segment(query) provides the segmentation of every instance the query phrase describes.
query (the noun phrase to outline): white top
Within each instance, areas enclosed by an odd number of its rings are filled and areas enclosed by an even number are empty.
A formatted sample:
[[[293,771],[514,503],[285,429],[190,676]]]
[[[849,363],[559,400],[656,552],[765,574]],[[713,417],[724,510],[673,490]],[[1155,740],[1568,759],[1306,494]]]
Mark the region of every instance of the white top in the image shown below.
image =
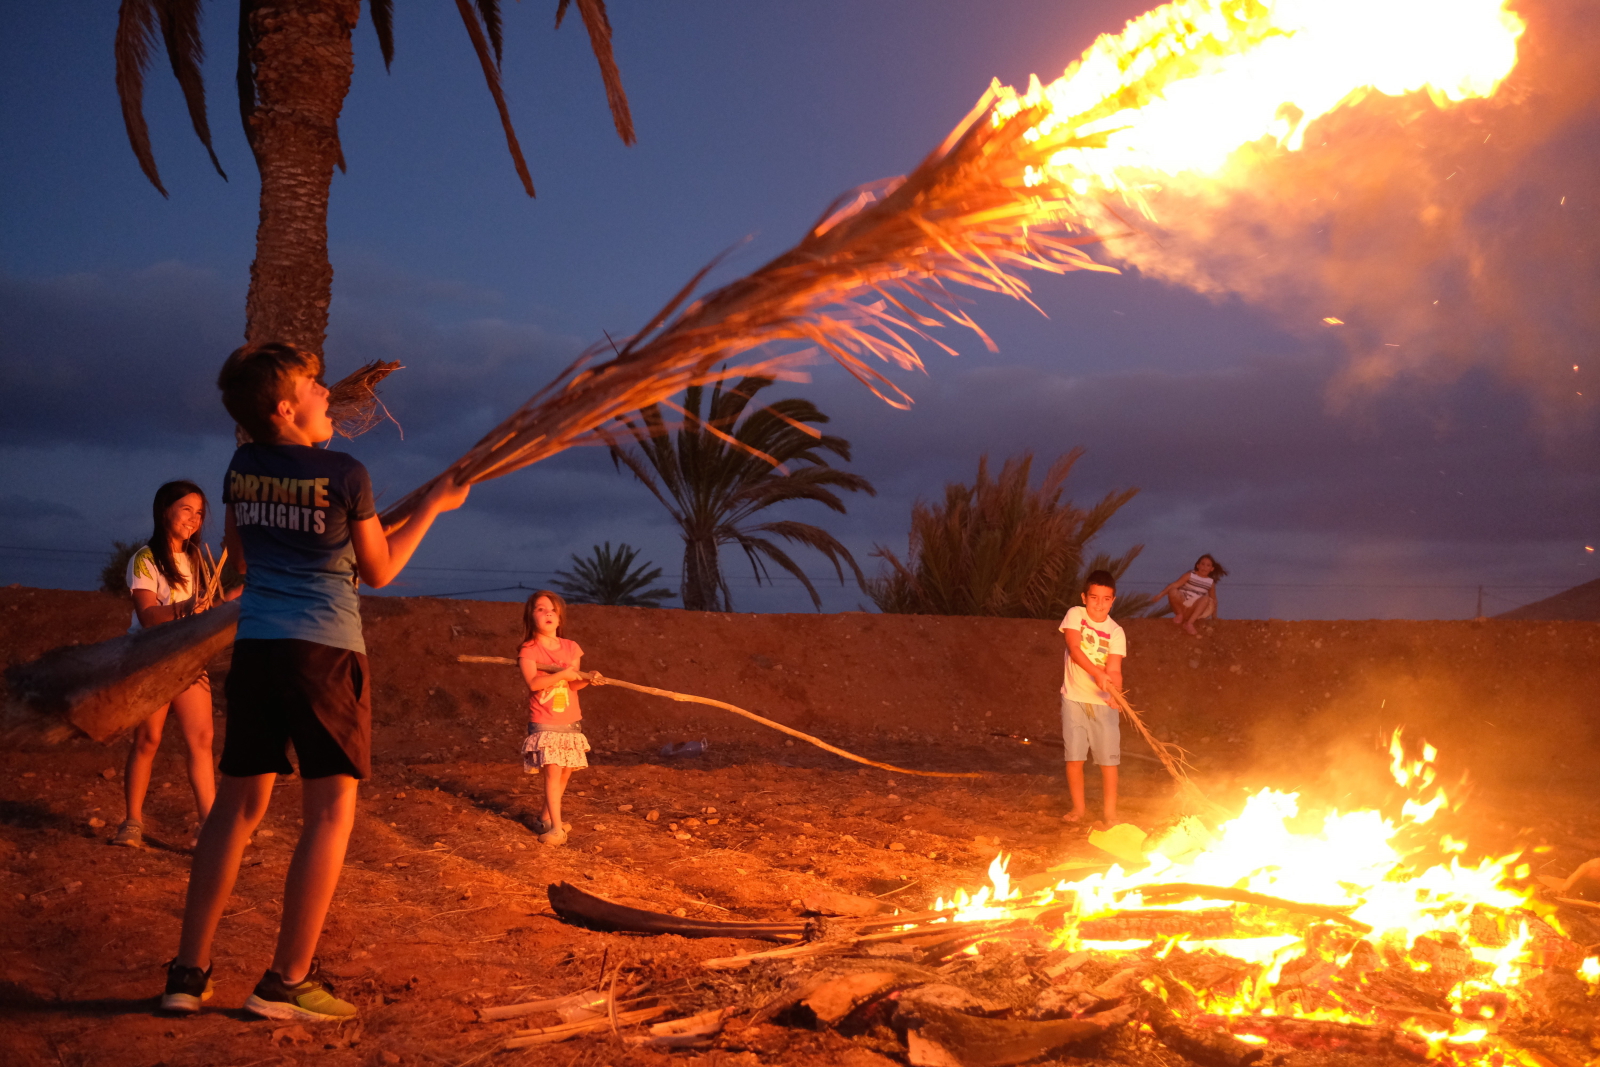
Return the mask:
[[[146,545],[139,548],[129,560],[126,575],[126,583],[130,591],[143,589],[155,593],[158,606],[169,606],[175,602],[171,587],[157,566],[150,546]],[[177,603],[194,597],[194,582],[190,561],[186,553],[180,552],[174,556],[175,565],[185,582],[176,598]],[[129,634],[143,629],[135,609]]]
[[[1087,659],[1097,666],[1104,667],[1110,655],[1126,656],[1126,639],[1124,629],[1108,616],[1103,622],[1093,622],[1084,606],[1076,606],[1069,610],[1059,626],[1062,632],[1079,631],[1079,647]],[[1097,687],[1091,675],[1072,660],[1069,653],[1066,659],[1064,683],[1061,691],[1068,699],[1083,703],[1111,705],[1112,697]]]
[[[1176,592],[1186,608],[1197,600],[1211,594],[1214,586],[1214,579],[1209,577],[1203,577],[1192,571],[1184,576],[1183,583]]]

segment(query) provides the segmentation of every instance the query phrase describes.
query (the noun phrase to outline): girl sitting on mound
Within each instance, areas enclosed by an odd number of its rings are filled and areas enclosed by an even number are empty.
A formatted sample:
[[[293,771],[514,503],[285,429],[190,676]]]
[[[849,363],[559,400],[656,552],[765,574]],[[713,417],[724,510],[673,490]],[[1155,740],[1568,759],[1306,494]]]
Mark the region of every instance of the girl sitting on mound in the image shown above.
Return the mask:
[[[1216,581],[1226,576],[1228,572],[1209,553],[1198,558],[1192,569],[1157,594],[1156,603],[1166,598],[1172,610],[1174,622],[1190,634],[1199,636],[1193,624],[1201,619],[1217,617]]]
[[[518,662],[530,691],[528,735],[523,746],[523,764],[525,773],[544,773],[545,804],[537,830],[540,844],[564,845],[570,825],[562,821],[561,800],[573,770],[587,767],[590,745],[583,733],[578,691],[590,684],[604,684],[599,672],[585,673],[578,670],[583,653],[577,643],[565,637],[566,603],[557,593],[541,589],[527,600],[524,617],[524,641],[519,650]]]
[[[129,633],[184,617],[207,606],[198,599],[209,577],[201,552],[202,531],[208,507],[204,492],[192,481],[178,480],[161,485],[152,503],[154,527],[150,540],[130,558],[125,579],[135,607]],[[124,774],[126,814],[111,843],[136,848],[143,846],[143,805],[169,710],[176,719],[185,742],[188,777],[195,797],[199,822],[204,822],[213,803],[215,789],[213,767],[213,710],[209,677],[203,672],[194,684],[136,726]]]

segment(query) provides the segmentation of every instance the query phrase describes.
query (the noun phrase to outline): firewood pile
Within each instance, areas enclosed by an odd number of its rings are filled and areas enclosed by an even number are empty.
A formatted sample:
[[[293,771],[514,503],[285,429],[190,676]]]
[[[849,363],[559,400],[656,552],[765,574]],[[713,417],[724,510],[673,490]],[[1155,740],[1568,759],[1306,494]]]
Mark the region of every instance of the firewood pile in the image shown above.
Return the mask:
[[[706,920],[637,909],[562,883],[548,887],[551,906],[562,920],[594,929],[657,936],[759,939],[777,946],[700,961],[700,975],[657,983],[643,965],[615,968],[597,988],[565,997],[483,1010],[485,1023],[556,1013],[562,1021],[515,1029],[502,1047],[521,1048],[601,1031],[630,1046],[774,1052],[774,1029],[826,1031],[918,1067],[994,1067],[1057,1059],[1234,1067],[1362,1061],[1572,1067],[1592,1063],[1600,1045],[1600,973],[1585,981],[1585,959],[1596,950],[1573,937],[1600,940],[1600,908],[1550,890],[1520,909],[1475,908],[1472,940],[1480,945],[1523,943],[1516,983],[1497,988],[1495,966],[1476,957],[1457,937],[1423,937],[1407,945],[1333,909],[1251,894],[1179,885],[1147,888],[1142,902],[1210,896],[1201,910],[1167,911],[1143,906],[1082,919],[1071,883],[1059,884],[1046,905],[1011,904],[981,918],[963,918],[958,907],[889,915],[881,901],[832,894],[806,901],[810,915],[779,922]],[[1292,937],[1294,948],[1271,967],[1230,954],[1229,941],[1243,947],[1271,937]]]

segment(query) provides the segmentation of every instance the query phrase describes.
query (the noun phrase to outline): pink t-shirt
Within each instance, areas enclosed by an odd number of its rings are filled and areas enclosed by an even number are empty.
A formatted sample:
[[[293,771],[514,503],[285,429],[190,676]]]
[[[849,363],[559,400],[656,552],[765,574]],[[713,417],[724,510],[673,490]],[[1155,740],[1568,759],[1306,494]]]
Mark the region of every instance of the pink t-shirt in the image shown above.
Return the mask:
[[[581,720],[582,715],[577,692],[565,682],[530,693],[530,722],[552,724],[570,724]],[[519,648],[519,662],[531,660],[536,666],[578,667],[583,651],[577,643],[569,639],[559,638],[559,649],[554,651],[544,648],[536,637]]]

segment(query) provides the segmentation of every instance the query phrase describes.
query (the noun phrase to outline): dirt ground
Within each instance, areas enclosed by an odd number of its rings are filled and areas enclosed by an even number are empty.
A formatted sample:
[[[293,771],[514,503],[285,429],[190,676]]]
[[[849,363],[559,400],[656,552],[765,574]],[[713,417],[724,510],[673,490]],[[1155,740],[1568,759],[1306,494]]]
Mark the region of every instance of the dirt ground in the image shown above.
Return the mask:
[[[714,1005],[729,978],[700,970],[697,960],[760,948],[759,942],[596,933],[562,924],[549,909],[544,887],[560,880],[631,904],[706,918],[788,918],[813,890],[844,890],[918,908],[957,886],[975,887],[998,849],[1022,875],[1092,851],[1081,830],[1063,826],[1060,750],[991,735],[1049,736],[1055,713],[1062,641],[1048,622],[850,615],[764,616],[575,607],[570,628],[591,667],[630,681],[727,700],[881,761],[924,770],[984,770],[982,780],[921,778],[864,768],[711,709],[612,690],[585,691],[586,724],[596,750],[568,793],[569,846],[543,849],[527,828],[539,811],[540,780],[519,771],[525,692],[513,668],[456,663],[457,654],[513,655],[519,636],[519,605],[374,598],[363,602],[375,685],[375,764],[319,954],[338,991],[362,1008],[359,1022],[336,1028],[283,1028],[238,1010],[271,955],[285,869],[298,827],[299,780],[281,780],[218,935],[215,999],[198,1018],[162,1018],[151,1011],[177,937],[194,815],[175,735],[162,746],[147,807],[147,849],[106,847],[121,814],[123,746],[80,742],[0,753],[0,1042],[7,1063],[59,1065],[463,1064],[509,1057],[573,1067],[638,1064],[890,1064],[892,1058],[831,1033],[734,1022],[712,1050],[665,1053],[625,1049],[608,1034],[512,1053],[492,1052],[512,1028],[555,1022],[553,1015],[484,1025],[475,1009],[592,987],[606,960],[693,1009]],[[1451,819],[1478,855],[1534,846],[1535,873],[1563,874],[1600,851],[1594,768],[1600,749],[1600,623],[1220,622],[1193,640],[1159,619],[1130,625],[1129,684],[1155,731],[1190,747],[1203,786],[1226,804],[1263,785],[1303,787],[1308,807],[1393,803],[1376,740],[1398,724],[1440,746],[1443,777],[1475,782],[1469,805]],[[102,594],[0,589],[0,657],[9,665],[70,641],[96,641],[126,628],[128,605]],[[1124,819],[1147,826],[1171,813],[1170,788],[1156,764],[1132,757],[1123,764]],[[660,755],[666,742],[706,738],[707,753],[688,759]]]

